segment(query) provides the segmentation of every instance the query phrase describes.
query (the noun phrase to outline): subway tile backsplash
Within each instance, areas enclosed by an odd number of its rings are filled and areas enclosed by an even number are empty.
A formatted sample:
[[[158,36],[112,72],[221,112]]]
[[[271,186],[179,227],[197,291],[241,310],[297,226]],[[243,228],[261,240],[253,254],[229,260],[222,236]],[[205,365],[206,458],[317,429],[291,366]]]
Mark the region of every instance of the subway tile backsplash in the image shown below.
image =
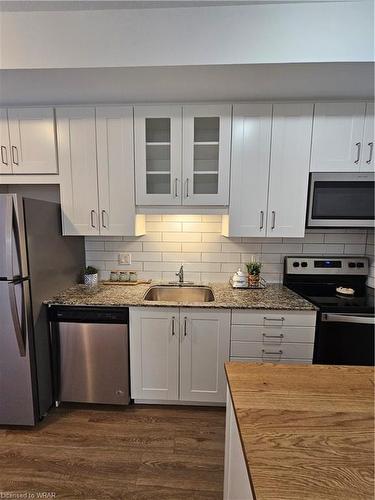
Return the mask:
[[[203,281],[220,282],[227,281],[239,267],[244,267],[244,263],[251,259],[252,255],[263,262],[263,277],[270,282],[282,282],[283,260],[285,255],[301,254],[310,255],[368,255],[372,263],[369,280],[369,285],[374,286],[374,231],[355,229],[307,230],[305,238],[227,238],[221,235],[221,215],[146,215],[146,235],[139,237],[86,237],[86,264],[99,268],[101,279],[107,279],[111,269],[129,269],[136,270],[141,278],[151,278],[157,280],[176,280],[175,274],[178,270],[180,263],[184,264],[186,280],[198,282]],[[129,252],[132,256],[132,264],[128,266],[117,264],[118,252]]]

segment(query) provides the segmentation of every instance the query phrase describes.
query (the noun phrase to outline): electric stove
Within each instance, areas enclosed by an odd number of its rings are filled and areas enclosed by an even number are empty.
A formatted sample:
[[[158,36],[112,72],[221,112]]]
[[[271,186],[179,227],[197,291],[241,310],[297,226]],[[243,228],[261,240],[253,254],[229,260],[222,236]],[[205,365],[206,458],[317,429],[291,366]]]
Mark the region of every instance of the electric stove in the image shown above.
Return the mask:
[[[284,262],[284,285],[291,289],[318,307],[313,363],[325,364],[374,365],[374,327],[375,323],[374,306],[374,290],[366,286],[369,266],[368,257],[348,256],[336,256],[332,257],[320,256],[287,256]],[[336,290],[341,287],[352,293],[343,295]]]

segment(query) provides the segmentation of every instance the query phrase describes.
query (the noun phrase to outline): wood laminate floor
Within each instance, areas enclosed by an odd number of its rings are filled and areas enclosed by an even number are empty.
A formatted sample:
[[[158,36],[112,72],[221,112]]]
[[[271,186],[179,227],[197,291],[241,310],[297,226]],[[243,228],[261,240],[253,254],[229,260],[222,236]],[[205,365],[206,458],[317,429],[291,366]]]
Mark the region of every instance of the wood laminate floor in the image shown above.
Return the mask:
[[[158,500],[221,499],[223,494],[224,442],[225,410],[221,408],[150,406],[132,406],[121,409],[113,407],[65,405],[53,411],[36,429],[0,429],[0,498],[49,498],[78,500],[125,499],[133,500],[147,499]],[[4,492],[13,494],[5,497]]]

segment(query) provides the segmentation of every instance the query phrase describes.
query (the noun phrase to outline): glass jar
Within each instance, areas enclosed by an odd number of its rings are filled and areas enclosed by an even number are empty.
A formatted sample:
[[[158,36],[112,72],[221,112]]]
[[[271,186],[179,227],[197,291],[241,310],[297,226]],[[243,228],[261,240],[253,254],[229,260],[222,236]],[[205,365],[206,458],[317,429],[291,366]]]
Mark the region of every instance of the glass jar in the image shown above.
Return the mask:
[[[119,275],[118,271],[111,271],[110,274],[110,281],[116,282],[119,281]]]
[[[136,282],[137,280],[137,273],[134,271],[130,271],[129,274],[129,278],[130,282]]]
[[[129,277],[129,272],[127,271],[121,271],[120,273],[119,280],[122,282],[128,282],[130,278]]]

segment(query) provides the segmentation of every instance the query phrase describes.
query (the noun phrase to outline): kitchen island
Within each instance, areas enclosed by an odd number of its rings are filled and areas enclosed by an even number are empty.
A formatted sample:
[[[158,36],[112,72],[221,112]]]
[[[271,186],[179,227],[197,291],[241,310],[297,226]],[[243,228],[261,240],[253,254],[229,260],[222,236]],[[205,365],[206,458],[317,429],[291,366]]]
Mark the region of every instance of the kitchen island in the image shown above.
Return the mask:
[[[230,362],[225,365],[228,386],[224,499],[230,500],[244,500],[249,497],[258,500],[334,500],[374,499],[374,422],[373,418],[374,392],[373,369],[368,367],[350,367],[346,366],[253,364]]]

